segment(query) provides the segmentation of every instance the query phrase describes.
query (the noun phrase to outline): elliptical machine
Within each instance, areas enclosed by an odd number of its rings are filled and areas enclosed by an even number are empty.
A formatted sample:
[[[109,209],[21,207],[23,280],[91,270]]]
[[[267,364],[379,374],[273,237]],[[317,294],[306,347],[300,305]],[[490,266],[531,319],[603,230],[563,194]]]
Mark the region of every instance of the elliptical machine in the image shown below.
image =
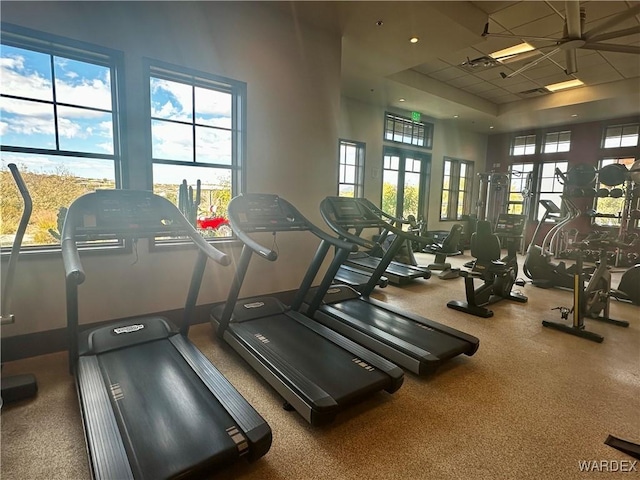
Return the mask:
[[[541,324],[546,327],[555,329],[599,343],[603,341],[605,337],[585,329],[584,319],[588,318],[622,327],[628,327],[630,322],[609,318],[609,302],[611,294],[611,276],[608,269],[607,260],[607,253],[622,248],[629,248],[630,245],[611,239],[601,237],[580,242],[574,245],[577,250],[576,267],[574,272],[573,305],[570,309],[566,307],[559,307],[553,308],[560,310],[561,318],[566,320],[572,313],[572,324],[568,325],[564,323],[555,322],[544,320]],[[585,288],[584,281],[584,272],[582,268],[582,253],[587,248],[597,248],[600,252],[598,265]]]
[[[16,268],[22,242],[32,211],[32,200],[26,185],[15,164],[9,163],[8,167],[18,188],[24,204],[23,211],[13,242],[5,279],[0,320],[1,325],[12,324],[16,321],[11,311],[12,293]],[[1,405],[12,403],[32,397],[36,395],[38,388],[35,376],[31,374],[21,374],[23,375],[2,376],[1,383]]]
[[[477,316],[485,318],[493,316],[493,311],[486,307],[503,299],[524,303],[529,299],[525,296],[511,291],[515,283],[522,287],[524,283],[516,280],[518,270],[515,243],[511,242],[508,249],[508,255],[500,260],[501,248],[499,237],[492,232],[490,221],[478,221],[476,231],[471,237],[471,254],[477,258],[471,271],[463,271],[459,274],[464,277],[465,282],[466,302],[454,300],[448,302],[447,307]],[[480,278],[484,283],[475,290],[474,286],[474,278]]]

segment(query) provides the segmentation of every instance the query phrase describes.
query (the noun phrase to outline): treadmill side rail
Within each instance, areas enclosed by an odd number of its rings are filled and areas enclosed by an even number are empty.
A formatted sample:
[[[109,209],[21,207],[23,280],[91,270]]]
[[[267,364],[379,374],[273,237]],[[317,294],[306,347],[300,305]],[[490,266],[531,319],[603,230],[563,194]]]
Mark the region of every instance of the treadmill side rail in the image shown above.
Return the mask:
[[[170,339],[171,342],[219,402],[224,405],[227,411],[249,439],[250,445],[239,455],[248,455],[249,461],[254,461],[267,453],[271,445],[272,439],[271,429],[265,421],[250,405],[218,370],[214,368],[201,351],[179,334]]]
[[[98,361],[95,356],[79,358],[77,374],[78,390],[83,393],[79,397],[88,450],[91,459],[92,477],[99,480],[123,479],[130,479],[134,478],[117,423],[111,407],[110,400],[103,384],[103,380]]]

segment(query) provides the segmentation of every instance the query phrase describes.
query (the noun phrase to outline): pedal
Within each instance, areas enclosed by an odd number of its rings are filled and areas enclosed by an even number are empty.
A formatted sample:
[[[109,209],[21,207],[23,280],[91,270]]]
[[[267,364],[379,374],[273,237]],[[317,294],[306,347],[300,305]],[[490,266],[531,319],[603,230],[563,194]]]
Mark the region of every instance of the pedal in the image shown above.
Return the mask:
[[[516,279],[515,284],[515,285],[520,287],[524,287],[526,284],[525,280],[521,279]]]

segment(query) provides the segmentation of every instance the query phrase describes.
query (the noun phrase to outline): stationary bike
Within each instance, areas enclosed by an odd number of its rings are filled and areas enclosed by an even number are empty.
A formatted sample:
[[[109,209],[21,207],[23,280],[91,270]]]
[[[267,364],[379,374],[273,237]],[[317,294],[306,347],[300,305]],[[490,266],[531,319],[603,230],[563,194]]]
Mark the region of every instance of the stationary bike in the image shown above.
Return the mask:
[[[564,307],[553,308],[560,310],[561,318],[566,320],[572,313],[572,325],[563,323],[547,321],[542,322],[543,326],[555,329],[600,343],[604,340],[603,336],[585,329],[584,319],[588,318],[622,327],[628,327],[630,322],[613,319],[609,317],[609,303],[611,295],[611,277],[607,264],[607,253],[620,248],[629,248],[631,245],[607,238],[603,237],[583,241],[573,245],[577,250],[576,263],[574,271],[573,305],[571,309]],[[583,260],[583,252],[586,248],[599,250],[599,262],[586,287],[584,283],[584,274],[582,266]]]
[[[470,243],[471,253],[476,259],[472,270],[460,272],[465,281],[466,302],[454,300],[447,303],[447,307],[484,318],[492,317],[494,312],[486,307],[501,300],[506,299],[525,304],[529,299],[523,295],[511,292],[514,285],[524,286],[524,282],[516,280],[518,271],[515,243],[510,242],[508,249],[508,255],[500,260],[501,247],[499,237],[492,233],[490,221],[478,221],[475,233],[472,234]],[[474,290],[474,278],[480,278],[484,283]]]

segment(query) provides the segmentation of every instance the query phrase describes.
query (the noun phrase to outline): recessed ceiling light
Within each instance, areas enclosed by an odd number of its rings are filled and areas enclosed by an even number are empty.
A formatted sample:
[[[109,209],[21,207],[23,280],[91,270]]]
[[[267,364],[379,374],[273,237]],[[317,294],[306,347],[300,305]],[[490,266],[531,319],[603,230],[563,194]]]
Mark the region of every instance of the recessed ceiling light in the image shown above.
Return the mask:
[[[536,48],[526,42],[504,49],[488,54],[493,58],[499,61],[504,61],[516,55],[526,52],[534,50]]]
[[[579,116],[576,114],[572,114],[571,117],[575,117],[574,118]]]
[[[381,26],[384,24],[383,20],[377,20],[376,22],[376,26],[380,27]]]
[[[578,79],[574,79],[572,80],[566,81],[548,85],[545,86],[546,89],[553,92],[564,89],[576,87],[585,85],[584,83]]]
[[[494,129],[494,126],[489,126],[489,129]]]
[[[453,118],[459,118],[459,115],[453,115]]]
[[[413,37],[410,37],[409,42],[410,40],[410,43],[414,44],[419,42],[419,37],[415,36],[411,36]]]
[[[400,103],[401,102],[405,102],[406,101],[405,98],[399,98]]]

